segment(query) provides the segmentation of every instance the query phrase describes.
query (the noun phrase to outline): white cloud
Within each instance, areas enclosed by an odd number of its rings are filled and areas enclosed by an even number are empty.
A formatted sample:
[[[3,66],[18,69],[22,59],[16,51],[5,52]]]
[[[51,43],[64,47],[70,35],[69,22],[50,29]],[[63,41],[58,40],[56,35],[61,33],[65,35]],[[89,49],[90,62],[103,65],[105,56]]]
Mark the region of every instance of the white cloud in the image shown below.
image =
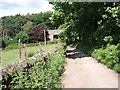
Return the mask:
[[[24,13],[24,15],[28,13],[31,13],[29,14],[34,13],[45,12],[51,10],[52,10],[52,8],[53,6],[49,4],[49,2],[45,0],[0,0],[0,7],[1,5],[0,12],[0,17],[5,16],[19,14],[23,15]]]

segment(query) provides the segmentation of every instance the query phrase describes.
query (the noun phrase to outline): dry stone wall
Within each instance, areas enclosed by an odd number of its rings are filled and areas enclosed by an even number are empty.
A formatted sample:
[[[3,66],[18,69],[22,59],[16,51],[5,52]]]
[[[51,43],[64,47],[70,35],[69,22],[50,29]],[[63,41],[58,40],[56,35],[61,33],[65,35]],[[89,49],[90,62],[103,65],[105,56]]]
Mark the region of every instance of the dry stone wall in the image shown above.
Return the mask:
[[[57,52],[57,49],[60,48],[62,49],[62,45],[61,47],[57,47],[41,54],[43,54],[43,56],[42,58],[40,52],[39,54],[32,56],[34,57],[29,58],[26,60],[17,61],[17,62],[10,64],[0,70],[2,72],[0,72],[2,77],[0,81],[2,83],[4,83],[11,79],[11,77],[12,73],[16,71],[20,71],[27,67],[30,67],[31,66],[36,62],[37,58],[41,58],[41,61],[43,57],[45,57],[49,52],[49,54]]]

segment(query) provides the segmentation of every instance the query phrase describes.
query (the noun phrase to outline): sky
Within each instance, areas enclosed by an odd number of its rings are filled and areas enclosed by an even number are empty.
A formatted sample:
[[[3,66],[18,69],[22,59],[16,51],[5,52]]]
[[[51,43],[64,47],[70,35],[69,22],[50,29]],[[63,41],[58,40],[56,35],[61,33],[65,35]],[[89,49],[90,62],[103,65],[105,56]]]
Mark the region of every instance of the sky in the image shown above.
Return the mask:
[[[54,7],[50,4],[49,3],[47,0],[0,0],[0,17],[6,16],[19,14],[24,15],[28,14],[26,13],[32,14],[30,13],[35,13],[44,12],[52,10],[52,7]]]

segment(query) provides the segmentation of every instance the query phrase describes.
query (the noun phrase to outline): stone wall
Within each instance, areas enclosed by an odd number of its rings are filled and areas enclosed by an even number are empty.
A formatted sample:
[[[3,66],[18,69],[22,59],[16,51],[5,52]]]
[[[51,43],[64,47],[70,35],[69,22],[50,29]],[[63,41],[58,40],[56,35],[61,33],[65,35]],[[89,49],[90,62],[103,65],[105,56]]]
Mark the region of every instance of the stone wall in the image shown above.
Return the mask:
[[[20,71],[27,67],[30,67],[31,66],[36,62],[37,58],[41,58],[41,61],[43,57],[44,57],[48,54],[55,53],[58,49],[58,47],[55,48],[50,50],[46,52],[43,52],[42,54],[42,58],[41,55],[40,53],[36,55],[32,56],[34,57],[29,58],[26,60],[17,61],[17,62],[10,64],[4,67],[0,70],[2,72],[0,72],[2,77],[0,79],[0,83],[5,83],[3,84],[8,83],[9,80],[13,78],[11,77],[12,73],[16,71]],[[59,48],[63,49],[60,47],[59,47]]]

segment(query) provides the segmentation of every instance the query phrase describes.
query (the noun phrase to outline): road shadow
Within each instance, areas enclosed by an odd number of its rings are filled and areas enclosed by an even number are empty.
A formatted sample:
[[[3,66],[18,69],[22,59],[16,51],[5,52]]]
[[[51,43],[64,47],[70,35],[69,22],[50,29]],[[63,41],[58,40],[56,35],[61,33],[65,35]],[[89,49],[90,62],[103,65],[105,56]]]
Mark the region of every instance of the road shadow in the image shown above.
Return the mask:
[[[88,56],[79,50],[74,48],[70,48],[66,50],[66,57],[72,59],[81,58],[84,57]]]

